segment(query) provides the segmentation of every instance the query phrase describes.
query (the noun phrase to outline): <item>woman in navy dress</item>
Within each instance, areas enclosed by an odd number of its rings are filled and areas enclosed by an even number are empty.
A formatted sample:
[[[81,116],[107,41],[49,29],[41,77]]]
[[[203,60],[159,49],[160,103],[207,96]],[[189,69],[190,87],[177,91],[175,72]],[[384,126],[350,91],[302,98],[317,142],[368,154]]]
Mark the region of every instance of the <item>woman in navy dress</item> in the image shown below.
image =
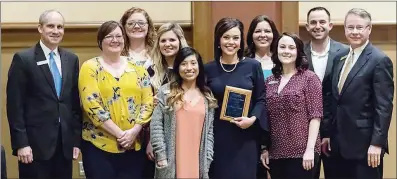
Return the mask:
[[[214,127],[214,160],[210,168],[210,177],[218,179],[243,178],[255,179],[259,160],[259,152],[262,142],[264,131],[268,128],[267,123],[265,105],[265,98],[264,77],[261,65],[257,60],[251,58],[243,57],[244,42],[243,25],[238,19],[228,18],[223,18],[217,24],[215,28],[214,47],[215,60],[208,63],[205,67],[207,78],[207,82],[217,100],[220,107],[215,110]],[[248,116],[236,118],[230,122],[220,119],[220,113],[225,89],[226,85],[245,89],[252,90],[252,94]]]

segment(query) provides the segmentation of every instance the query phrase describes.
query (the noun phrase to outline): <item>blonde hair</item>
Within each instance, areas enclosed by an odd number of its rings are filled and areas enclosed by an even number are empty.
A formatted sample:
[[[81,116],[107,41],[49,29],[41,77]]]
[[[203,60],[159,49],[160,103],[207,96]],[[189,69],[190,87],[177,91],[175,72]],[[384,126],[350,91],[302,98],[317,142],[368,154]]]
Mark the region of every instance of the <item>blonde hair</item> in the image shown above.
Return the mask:
[[[151,79],[151,82],[153,87],[156,92],[162,84],[164,79],[165,73],[167,69],[167,64],[164,57],[161,53],[159,45],[159,41],[161,36],[165,33],[169,31],[173,31],[177,37],[180,43],[179,45],[179,49],[183,48],[188,46],[186,39],[185,39],[183,30],[178,24],[174,23],[167,23],[160,26],[157,32],[157,36],[152,50],[150,54],[153,61],[153,63],[152,67],[154,71],[154,75]]]

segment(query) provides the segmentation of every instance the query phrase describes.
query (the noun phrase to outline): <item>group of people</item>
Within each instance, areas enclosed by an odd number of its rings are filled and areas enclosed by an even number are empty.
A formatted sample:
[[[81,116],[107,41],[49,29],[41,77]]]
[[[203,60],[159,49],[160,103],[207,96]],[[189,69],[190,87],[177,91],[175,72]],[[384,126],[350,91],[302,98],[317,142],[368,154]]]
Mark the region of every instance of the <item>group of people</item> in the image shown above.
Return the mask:
[[[222,18],[216,24],[214,34],[214,59],[206,64],[197,50],[188,46],[182,29],[177,23],[165,23],[156,30],[150,17],[144,9],[134,7],[127,10],[119,21],[106,21],[98,28],[97,43],[101,53],[79,65],[79,58],[73,53],[58,46],[64,34],[64,19],[61,13],[55,10],[47,10],[40,16],[38,28],[41,38],[34,47],[15,53],[9,71],[7,86],[7,113],[10,129],[13,154],[18,157],[19,178],[72,178],[72,159],[76,160],[81,152],[85,175],[88,179],[107,178],[266,178],[268,174],[274,179],[300,178],[311,179],[318,178],[322,160],[326,178],[382,179],[382,166],[384,153],[388,152],[387,137],[392,113],[394,86],[392,60],[368,41],[372,27],[370,14],[363,9],[354,8],[347,12],[344,23],[346,38],[350,46],[332,40],[329,36],[332,25],[330,13],[323,7],[312,8],[307,14],[306,28],[312,39],[305,45],[297,35],[286,32],[280,34],[274,22],[264,14],[253,18],[245,37],[243,22],[234,18]],[[226,86],[248,90],[252,92],[247,116],[238,117],[229,121],[220,119]]]

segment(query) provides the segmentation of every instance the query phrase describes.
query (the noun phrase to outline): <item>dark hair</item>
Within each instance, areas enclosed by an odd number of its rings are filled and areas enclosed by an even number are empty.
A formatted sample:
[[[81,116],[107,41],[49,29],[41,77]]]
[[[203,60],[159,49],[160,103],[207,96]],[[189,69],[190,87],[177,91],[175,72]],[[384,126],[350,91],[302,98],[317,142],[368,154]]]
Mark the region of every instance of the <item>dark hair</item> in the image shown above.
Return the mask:
[[[244,43],[244,28],[243,23],[239,20],[234,18],[230,18],[226,17],[228,18],[223,18],[218,21],[215,27],[214,36],[214,60],[219,61],[222,51],[220,47],[220,39],[224,33],[231,29],[235,27],[238,27],[240,31],[241,40],[240,44],[240,48],[237,52],[238,57],[240,60],[243,59]]]
[[[97,34],[97,42],[98,46],[102,51],[102,42],[106,36],[107,35],[113,31],[118,27],[121,29],[122,35],[124,40],[126,39],[125,34],[125,33],[121,24],[117,22],[112,20],[113,21],[107,21],[102,24],[99,28]]]
[[[309,20],[309,16],[311,12],[316,11],[325,11],[328,16],[328,18],[329,22],[331,18],[330,13],[325,7],[316,7],[312,8],[308,11],[307,16],[307,23]]]
[[[268,16],[264,15],[258,15],[252,20],[248,30],[247,37],[247,47],[245,50],[245,56],[253,58],[255,58],[256,47],[253,41],[253,35],[258,23],[265,21],[270,25],[273,35],[273,39],[270,45],[270,52],[273,53],[274,53],[275,48],[277,48],[277,44],[276,39],[280,38],[279,37],[279,33],[275,24]]]
[[[128,19],[132,14],[137,13],[141,13],[144,15],[147,22],[148,28],[147,34],[145,38],[145,45],[148,47],[147,52],[150,52],[152,49],[154,45],[154,40],[156,36],[156,31],[153,22],[151,18],[145,10],[141,8],[135,7],[133,7],[125,11],[120,20],[120,22],[123,27],[125,27]],[[124,54],[128,54],[130,43],[130,41],[128,37],[127,37],[125,41],[125,47],[123,53]]]
[[[308,69],[308,64],[304,50],[304,44],[302,40],[295,34],[284,32],[277,40],[277,47],[274,54],[272,54],[272,60],[275,65],[272,69],[272,72],[275,77],[278,78],[281,76],[283,68],[282,69],[282,64],[278,57],[278,46],[279,42],[282,37],[287,36],[291,37],[294,41],[296,45],[297,55],[295,63],[296,69],[300,72],[304,71]]]
[[[173,66],[173,73],[175,76],[173,80],[170,84],[171,93],[170,94],[167,100],[167,102],[168,106],[172,106],[175,102],[182,101],[183,99],[184,90],[182,88],[183,80],[181,76],[180,77],[179,67],[182,62],[188,57],[192,55],[193,55],[197,58],[199,72],[196,81],[196,85],[200,90],[201,92],[208,101],[209,102],[209,106],[213,108],[217,107],[217,102],[212,93],[209,87],[206,86],[206,82],[204,68],[204,64],[201,55],[194,49],[190,47],[184,47],[179,50],[175,58],[175,60]]]

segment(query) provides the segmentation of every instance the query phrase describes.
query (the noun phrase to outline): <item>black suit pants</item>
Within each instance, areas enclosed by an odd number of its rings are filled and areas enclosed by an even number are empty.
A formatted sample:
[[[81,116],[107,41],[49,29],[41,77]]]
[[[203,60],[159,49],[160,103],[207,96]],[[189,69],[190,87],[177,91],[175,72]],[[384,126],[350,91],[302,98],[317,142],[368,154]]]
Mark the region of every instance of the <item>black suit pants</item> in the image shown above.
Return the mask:
[[[66,159],[63,151],[62,142],[61,129],[59,129],[59,133],[57,143],[56,150],[53,156],[48,160],[40,160],[34,159],[32,163],[28,164],[25,164],[21,162],[18,162],[19,172],[19,178],[22,179],[72,179],[72,159]],[[41,139],[36,139],[39,140]]]

